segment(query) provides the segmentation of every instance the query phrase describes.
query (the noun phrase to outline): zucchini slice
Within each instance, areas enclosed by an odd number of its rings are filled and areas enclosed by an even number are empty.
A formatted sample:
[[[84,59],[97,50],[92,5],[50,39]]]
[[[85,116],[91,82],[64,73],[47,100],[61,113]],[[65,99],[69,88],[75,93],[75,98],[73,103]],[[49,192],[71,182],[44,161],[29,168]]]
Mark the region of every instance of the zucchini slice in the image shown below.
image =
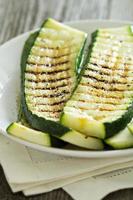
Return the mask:
[[[28,39],[25,44],[21,60],[21,92],[22,90],[21,97],[22,111],[31,127],[51,134],[54,132],[54,134],[61,135],[71,130],[70,129],[59,124],[58,122],[64,105],[71,95],[74,88],[77,82],[77,70],[80,66],[82,54],[86,39],[86,33],[80,31],[59,23],[52,19],[47,19],[43,24],[39,32],[33,33]]]
[[[34,143],[50,147],[51,146],[53,146],[52,143],[51,139],[49,135],[49,134],[44,133],[40,131],[34,130],[21,124],[22,123],[19,123],[15,122],[11,124],[7,129],[7,133],[11,135],[15,136],[21,139]]]
[[[61,119],[62,124],[90,136],[101,138],[110,137],[116,134],[124,129],[131,120],[133,116],[133,73],[132,69],[133,61],[133,37],[132,30],[130,26],[125,26],[125,27],[109,29],[100,29],[93,33],[92,38],[92,43],[90,49],[88,57],[88,62],[86,66],[83,70],[81,79],[79,84],[72,96],[70,100],[65,105]]]
[[[105,140],[106,143],[111,146],[115,149],[122,149],[129,148],[133,147],[133,136],[127,126],[126,128],[117,134]]]

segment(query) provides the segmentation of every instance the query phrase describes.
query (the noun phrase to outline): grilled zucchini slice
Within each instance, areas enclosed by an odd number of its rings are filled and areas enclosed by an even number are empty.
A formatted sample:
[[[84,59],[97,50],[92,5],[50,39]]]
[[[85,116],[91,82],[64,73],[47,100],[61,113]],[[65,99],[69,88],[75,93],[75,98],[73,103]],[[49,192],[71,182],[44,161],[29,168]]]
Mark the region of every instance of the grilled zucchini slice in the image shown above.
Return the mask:
[[[92,136],[100,138],[110,137],[123,130],[131,120],[133,116],[133,72],[132,68],[133,62],[133,40],[132,27],[126,25],[125,27],[109,29],[100,29],[92,35],[92,42],[88,58],[88,62],[86,66],[82,72],[82,77],[78,86],[71,98],[66,104],[61,119],[62,124],[69,127],[81,132],[86,135]]]
[[[26,43],[24,48],[21,62],[22,92],[22,108],[27,120],[32,127],[39,128],[41,123],[43,127],[43,131],[53,132],[60,132],[58,128],[65,129],[54,122],[59,120],[60,115],[64,105],[70,96],[76,84],[77,80],[77,70],[80,66],[81,57],[83,48],[86,40],[86,33],[77,30],[67,26],[59,23],[52,19],[47,19],[42,26],[39,32],[32,35],[30,39]],[[38,126],[36,127],[36,123]]]

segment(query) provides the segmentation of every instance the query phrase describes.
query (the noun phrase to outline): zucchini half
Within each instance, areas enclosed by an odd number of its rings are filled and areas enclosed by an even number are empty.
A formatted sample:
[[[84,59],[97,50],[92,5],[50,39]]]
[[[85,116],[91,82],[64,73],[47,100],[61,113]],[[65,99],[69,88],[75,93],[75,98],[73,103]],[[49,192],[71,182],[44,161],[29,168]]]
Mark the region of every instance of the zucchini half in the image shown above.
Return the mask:
[[[40,130],[45,131],[49,133],[63,134],[69,131],[69,128],[62,126],[58,123],[61,112],[65,103],[71,95],[77,81],[77,68],[79,68],[81,59],[82,53],[86,39],[86,33],[77,30],[67,26],[59,23],[52,19],[47,19],[43,24],[39,32],[33,33],[30,38],[26,41],[23,52],[21,62],[21,88],[22,110],[29,124],[34,128]]]
[[[82,76],[79,84],[72,96],[70,100],[67,102],[61,117],[61,123],[64,125],[74,129],[86,135],[101,138],[111,137],[124,129],[131,120],[133,116],[133,72],[132,68],[133,62],[133,40],[132,27],[126,25],[125,27],[109,29],[100,29],[93,33],[92,38],[92,42],[88,58],[88,62],[86,66],[82,72]]]

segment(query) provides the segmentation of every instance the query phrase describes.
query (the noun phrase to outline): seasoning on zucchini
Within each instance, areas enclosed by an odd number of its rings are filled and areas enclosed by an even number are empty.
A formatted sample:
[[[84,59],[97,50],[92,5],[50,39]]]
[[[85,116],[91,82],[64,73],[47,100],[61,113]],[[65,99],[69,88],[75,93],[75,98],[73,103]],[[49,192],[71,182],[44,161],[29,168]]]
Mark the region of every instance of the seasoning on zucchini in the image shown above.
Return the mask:
[[[74,129],[83,133],[86,135],[102,138],[109,137],[114,135],[123,130],[131,120],[133,116],[133,72],[132,68],[133,62],[133,35],[131,26],[125,26],[125,27],[109,29],[100,29],[95,32],[92,36],[92,42],[89,54],[88,63],[85,68],[82,72],[82,76],[79,84],[71,98],[66,104],[63,113],[61,117],[61,123],[64,125]]]

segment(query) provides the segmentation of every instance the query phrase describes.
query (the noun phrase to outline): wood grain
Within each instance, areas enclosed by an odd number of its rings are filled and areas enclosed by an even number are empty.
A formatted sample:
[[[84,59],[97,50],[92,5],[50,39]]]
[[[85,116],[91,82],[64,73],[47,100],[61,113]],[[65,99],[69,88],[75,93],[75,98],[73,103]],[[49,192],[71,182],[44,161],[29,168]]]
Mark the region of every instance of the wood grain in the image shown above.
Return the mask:
[[[84,19],[112,19],[129,20],[133,21],[133,0],[0,0],[0,44],[1,44],[13,37],[18,35],[29,30],[39,27],[43,20],[48,17],[52,17],[60,21],[66,21]],[[7,183],[3,172],[1,167],[0,169],[0,200],[27,200],[25,199],[32,200],[72,200],[72,198],[61,189],[45,194],[38,195],[33,197],[25,198],[22,193],[13,194],[10,189]],[[128,189],[109,194],[104,200],[133,200],[133,189]]]

